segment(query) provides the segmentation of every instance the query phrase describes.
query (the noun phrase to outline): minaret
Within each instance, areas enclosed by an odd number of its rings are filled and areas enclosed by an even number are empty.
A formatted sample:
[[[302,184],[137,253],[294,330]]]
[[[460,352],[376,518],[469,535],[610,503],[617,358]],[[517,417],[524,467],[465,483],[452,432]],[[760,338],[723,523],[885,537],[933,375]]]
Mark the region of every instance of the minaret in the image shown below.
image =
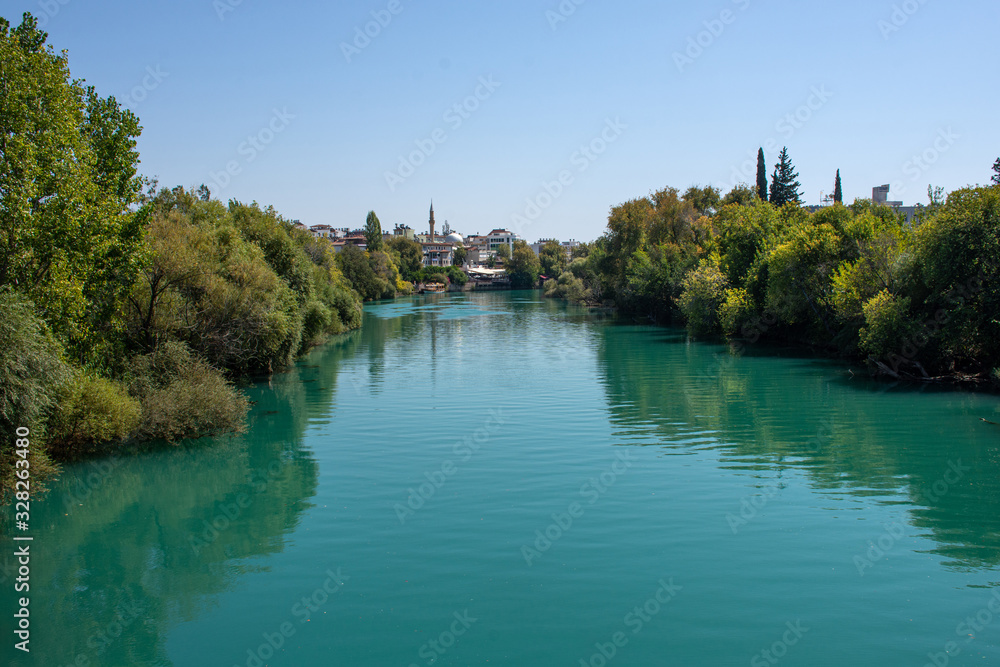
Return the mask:
[[[429,223],[430,233],[430,237],[429,242],[434,244],[435,240],[435,234],[434,230],[435,226],[435,222],[433,205],[433,201],[431,202]]]

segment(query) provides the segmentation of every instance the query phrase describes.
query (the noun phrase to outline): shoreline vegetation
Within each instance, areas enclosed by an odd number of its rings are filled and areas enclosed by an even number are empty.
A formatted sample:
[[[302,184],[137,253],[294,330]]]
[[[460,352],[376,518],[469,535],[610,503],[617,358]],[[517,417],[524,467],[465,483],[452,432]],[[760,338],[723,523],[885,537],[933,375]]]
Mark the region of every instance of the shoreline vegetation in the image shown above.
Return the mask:
[[[785,150],[775,171],[770,201],[766,178],[758,177],[758,187],[740,184],[724,196],[714,187],[692,187],[683,193],[672,187],[612,207],[605,235],[576,249],[570,262],[544,284],[545,296],[645,317],[657,322],[685,326],[694,337],[725,337],[741,349],[762,340],[812,348],[822,354],[864,364],[874,376],[916,383],[948,383],[993,389],[1000,387],[1000,159],[990,186],[969,186],[944,196],[941,188],[929,188],[930,205],[920,207],[911,221],[888,206],[861,199],[848,206],[839,201],[811,212],[800,205],[796,175]],[[835,192],[842,192],[838,170]]]
[[[296,227],[270,207],[214,200],[207,187],[166,189],[138,174],[139,119],[112,97],[103,98],[83,81],[71,77],[66,52],[56,53],[30,13],[16,29],[0,17],[0,78],[5,92],[0,104],[0,473],[0,501],[9,501],[15,486],[15,442],[17,430],[30,430],[31,495],[39,498],[62,462],[134,449],[143,443],[170,442],[244,430],[250,403],[237,384],[286,368],[310,348],[361,325],[362,301],[411,292],[399,271],[424,277],[418,243],[335,253],[331,243]],[[378,228],[378,219],[371,213],[368,228]]]

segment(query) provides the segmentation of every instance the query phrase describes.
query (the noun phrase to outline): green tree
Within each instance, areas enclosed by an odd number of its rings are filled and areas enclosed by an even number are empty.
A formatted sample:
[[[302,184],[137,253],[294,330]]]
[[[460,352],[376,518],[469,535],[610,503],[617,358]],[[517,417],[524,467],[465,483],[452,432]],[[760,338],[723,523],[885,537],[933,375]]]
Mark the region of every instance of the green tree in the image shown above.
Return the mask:
[[[1000,185],[1000,158],[998,158],[993,166],[994,175],[992,177],[991,182],[995,185]]]
[[[644,247],[654,222],[654,204],[646,197],[628,201],[612,208],[608,221],[607,244],[607,252],[605,260],[608,264],[604,273],[613,277],[623,276],[628,262],[634,252]]]
[[[378,218],[374,211],[370,211],[367,216],[365,234],[368,251],[381,251],[383,247],[383,238],[382,229]]]
[[[344,275],[365,301],[380,299],[389,291],[391,286],[385,276],[380,275],[373,267],[366,252],[351,244],[347,244],[337,256],[337,263]]]
[[[505,261],[505,262],[511,258],[511,248],[506,243],[497,247],[496,252],[496,256],[501,259]]]
[[[453,260],[454,265],[460,267],[464,265],[467,256],[467,252],[466,248],[462,245],[456,245],[454,249],[454,253]]]
[[[948,314],[938,332],[922,350],[926,360],[941,369],[951,360],[959,367],[977,371],[1000,367],[1000,272],[1000,187],[965,188],[951,193],[939,213],[923,223],[917,230],[913,263],[916,280],[912,305],[920,323],[930,322],[942,311]]]
[[[725,195],[720,203],[723,207],[731,204],[744,205],[749,205],[753,200],[758,198],[756,191],[747,184],[742,183],[735,186]]]
[[[423,267],[423,250],[420,243],[402,236],[395,236],[387,242],[388,251],[395,253],[399,270],[403,279],[412,282],[419,280],[417,275]]]
[[[841,179],[840,170],[838,169],[836,174],[833,198],[835,203],[843,204],[843,196],[842,183]]]
[[[514,242],[514,248],[506,267],[507,274],[510,278],[512,286],[517,289],[531,288],[535,286],[539,278],[541,266],[539,259],[525,241],[519,240]]]
[[[690,186],[681,199],[686,203],[690,203],[697,214],[710,216],[714,214],[721,204],[721,193],[719,189],[711,186]]]
[[[759,198],[763,201],[768,201],[768,185],[766,164],[763,150],[761,147],[758,152],[757,162],[756,191]]]
[[[0,503],[14,487],[14,446],[17,427],[30,428],[32,442],[37,445],[43,441],[45,421],[57,404],[59,390],[71,374],[71,368],[64,362],[62,348],[45,323],[35,313],[32,304],[8,289],[0,288],[0,409]],[[37,491],[35,482],[55,472],[43,447],[32,446],[29,451],[33,491]]]
[[[789,157],[787,147],[784,147],[779,156],[779,161],[776,165],[772,178],[770,201],[773,205],[780,207],[787,203],[800,203],[800,194],[799,189],[802,185],[796,180],[799,175],[795,170]]]
[[[539,254],[540,265],[542,274],[550,278],[558,278],[565,271],[568,264],[565,251],[558,241],[554,240],[549,240],[543,246]]]
[[[140,193],[141,180],[136,177],[138,155],[134,148],[140,129],[137,118],[111,98],[103,99],[71,77],[65,52],[56,54],[31,15],[25,12],[21,25],[13,30],[5,19],[0,19],[0,80],[4,89],[0,101],[0,284],[13,285],[32,300],[39,312],[78,360],[110,357],[118,339],[120,306],[143,259],[141,251],[144,214],[131,210]]]
[[[704,262],[695,270],[689,273],[683,282],[683,290],[679,300],[679,307],[686,318],[689,331],[695,335],[711,333],[720,329],[720,309],[726,298],[728,283],[724,274],[712,262]]]

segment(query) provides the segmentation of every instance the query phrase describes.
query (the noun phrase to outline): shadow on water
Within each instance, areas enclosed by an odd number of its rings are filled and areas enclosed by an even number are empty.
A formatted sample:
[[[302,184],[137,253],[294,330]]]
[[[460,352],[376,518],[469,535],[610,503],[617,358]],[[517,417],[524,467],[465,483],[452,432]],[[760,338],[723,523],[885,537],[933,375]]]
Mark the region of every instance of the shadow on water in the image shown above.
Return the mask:
[[[255,403],[247,435],[200,440],[136,457],[110,458],[67,467],[45,500],[31,504],[31,535],[30,613],[33,620],[30,655],[13,649],[11,641],[4,641],[0,653],[4,665],[170,665],[164,642],[170,626],[198,619],[200,613],[214,605],[214,597],[231,589],[247,573],[267,568],[265,556],[281,552],[317,489],[318,467],[311,452],[302,447],[303,434],[311,420],[328,418],[342,360],[354,354],[358,336],[346,335],[312,354],[296,368],[246,390]],[[7,540],[0,562],[0,586],[11,591],[17,566],[11,541]],[[5,594],[2,614],[13,614],[15,601]]]
[[[633,424],[653,425],[653,443],[675,453],[690,453],[692,440],[703,435],[704,446],[716,449],[725,467],[749,471],[773,471],[791,467],[805,471],[817,489],[908,506],[912,524],[937,542],[933,551],[954,568],[983,568],[1000,566],[1000,498],[997,481],[1000,471],[1000,427],[980,420],[1000,421],[1000,408],[996,396],[953,389],[892,385],[861,377],[836,361],[799,356],[767,346],[748,346],[742,355],[733,355],[727,345],[686,342],[682,332],[645,326],[604,326],[598,356],[613,421],[625,431]]]

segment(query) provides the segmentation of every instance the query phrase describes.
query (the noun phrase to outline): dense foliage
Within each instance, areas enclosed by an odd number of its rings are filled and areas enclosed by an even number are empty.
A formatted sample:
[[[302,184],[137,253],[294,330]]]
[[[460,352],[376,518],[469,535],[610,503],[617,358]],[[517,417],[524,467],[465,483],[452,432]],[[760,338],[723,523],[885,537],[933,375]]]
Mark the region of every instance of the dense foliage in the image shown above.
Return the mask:
[[[57,469],[53,461],[110,451],[129,443],[203,436],[242,429],[249,403],[233,382],[242,376],[273,371],[290,364],[298,354],[328,337],[360,326],[362,296],[345,276],[331,243],[296,228],[270,208],[212,200],[206,186],[192,193],[182,188],[143,191],[135,145],[141,129],[135,115],[71,77],[65,52],[56,54],[33,17],[27,13],[17,29],[0,18],[0,242],[0,478],[4,496],[13,488],[14,431],[30,428],[32,487],[36,492]],[[390,255],[376,250],[361,255],[379,282],[380,294],[406,288]],[[369,225],[381,230],[373,213]]]
[[[575,259],[559,277],[546,283],[546,294],[685,323],[693,334],[721,334],[753,342],[765,338],[811,344],[827,352],[865,361],[879,374],[920,379],[959,377],[983,380],[1000,374],[1000,187],[970,187],[951,193],[946,200],[932,188],[932,205],[923,208],[910,224],[890,208],[859,199],[850,207],[837,204],[811,213],[792,202],[779,207],[755,197],[752,189],[741,185],[715,205],[704,189],[693,188],[681,195],[672,187],[612,208],[606,234],[587,248],[586,259]]]

